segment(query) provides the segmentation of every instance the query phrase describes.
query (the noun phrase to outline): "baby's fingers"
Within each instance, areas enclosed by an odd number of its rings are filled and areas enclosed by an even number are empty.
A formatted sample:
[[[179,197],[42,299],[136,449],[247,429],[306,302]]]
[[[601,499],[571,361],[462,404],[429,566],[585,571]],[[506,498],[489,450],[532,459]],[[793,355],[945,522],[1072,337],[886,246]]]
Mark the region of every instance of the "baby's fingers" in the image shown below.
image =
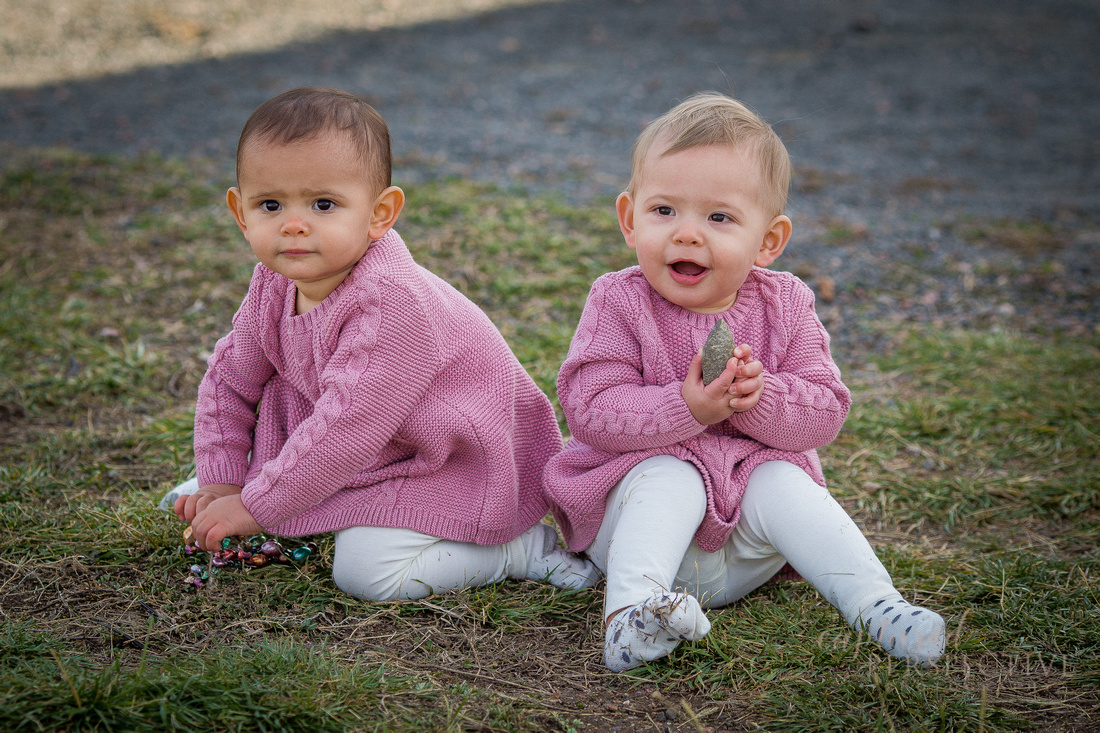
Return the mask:
[[[191,522],[195,517],[199,513],[209,504],[213,497],[201,491],[188,495],[179,497],[176,502],[175,507],[177,515],[182,521]]]

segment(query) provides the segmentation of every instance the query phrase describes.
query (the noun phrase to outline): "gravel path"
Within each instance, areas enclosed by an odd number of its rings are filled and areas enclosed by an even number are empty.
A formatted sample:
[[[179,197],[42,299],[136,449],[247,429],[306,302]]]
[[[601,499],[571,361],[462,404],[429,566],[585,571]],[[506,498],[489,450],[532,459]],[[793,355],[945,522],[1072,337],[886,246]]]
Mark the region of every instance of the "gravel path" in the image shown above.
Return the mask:
[[[224,157],[229,171],[236,137],[251,108],[281,90],[301,84],[328,84],[364,95],[385,115],[393,130],[399,184],[450,174],[561,192],[574,201],[608,203],[626,182],[630,143],[644,123],[697,89],[731,91],[769,119],[788,142],[796,167],[793,246],[780,262],[818,287],[823,317],[849,358],[881,341],[863,328],[870,320],[931,321],[976,328],[1055,328],[1077,334],[1097,333],[1100,279],[1100,79],[1100,5],[1092,1],[971,0],[882,3],[871,0],[746,2],[647,0],[405,2],[335,0],[319,21],[302,0],[266,16],[258,0],[118,1],[121,20],[81,2],[46,0],[34,7],[34,24],[13,0],[0,0],[7,26],[0,40],[0,145],[60,145],[88,151]],[[61,77],[113,70],[114,74],[81,79]]]

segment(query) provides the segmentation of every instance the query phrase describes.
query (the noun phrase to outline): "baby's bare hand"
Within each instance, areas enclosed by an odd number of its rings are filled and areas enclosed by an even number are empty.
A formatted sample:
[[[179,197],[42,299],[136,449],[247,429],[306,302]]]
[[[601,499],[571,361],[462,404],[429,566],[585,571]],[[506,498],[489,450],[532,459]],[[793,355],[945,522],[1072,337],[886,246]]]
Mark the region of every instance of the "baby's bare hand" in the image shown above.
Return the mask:
[[[765,384],[763,373],[763,366],[760,361],[751,359],[751,348],[746,343],[735,348],[735,358],[740,359],[736,369],[736,377],[729,387],[729,394],[733,396],[729,404],[734,412],[744,412],[755,406],[760,400]]]
[[[208,552],[219,549],[223,539],[230,536],[255,534],[264,531],[244,506],[239,492],[212,501],[197,515],[191,524],[195,541],[200,548]]]
[[[729,403],[729,393],[736,375],[736,359],[730,359],[724,371],[709,384],[704,385],[702,379],[701,354],[696,354],[689,366],[689,370],[681,389],[682,396],[696,421],[704,425],[711,425],[727,419],[733,412]]]
[[[213,484],[202,487],[195,494],[179,496],[172,507],[180,520],[189,523],[214,500],[223,497],[241,493],[242,487],[226,484]]]

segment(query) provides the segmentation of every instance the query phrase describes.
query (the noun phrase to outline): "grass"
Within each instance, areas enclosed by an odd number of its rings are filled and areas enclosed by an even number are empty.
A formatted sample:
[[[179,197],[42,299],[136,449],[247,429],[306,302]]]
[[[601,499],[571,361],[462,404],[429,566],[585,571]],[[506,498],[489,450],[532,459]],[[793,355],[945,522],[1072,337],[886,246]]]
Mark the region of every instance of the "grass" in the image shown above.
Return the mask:
[[[833,490],[860,522],[903,591],[944,613],[950,628],[947,658],[936,670],[908,669],[858,638],[806,583],[772,583],[734,608],[712,613],[713,633],[662,661],[625,675],[610,675],[600,665],[600,594],[563,591],[532,583],[511,583],[408,603],[364,603],[342,595],[331,582],[331,537],[318,536],[321,552],[305,566],[222,573],[197,593],[181,585],[192,560],[181,552],[178,523],[153,507],[160,494],[194,470],[190,443],[193,394],[208,355],[246,289],[253,258],[219,203],[227,182],[216,169],[157,158],[95,158],[61,151],[11,152],[0,172],[0,385],[0,730],[172,730],[655,730],[987,731],[1088,729],[1100,714],[1100,492],[1098,462],[1100,340],[1035,331],[974,334],[943,327],[860,324],[892,331],[888,350],[845,372],[856,402],[844,432],[822,455]],[[610,211],[456,181],[442,181],[412,189],[400,229],[420,262],[458,286],[489,313],[543,389],[550,393],[589,286],[596,275],[631,263]]]

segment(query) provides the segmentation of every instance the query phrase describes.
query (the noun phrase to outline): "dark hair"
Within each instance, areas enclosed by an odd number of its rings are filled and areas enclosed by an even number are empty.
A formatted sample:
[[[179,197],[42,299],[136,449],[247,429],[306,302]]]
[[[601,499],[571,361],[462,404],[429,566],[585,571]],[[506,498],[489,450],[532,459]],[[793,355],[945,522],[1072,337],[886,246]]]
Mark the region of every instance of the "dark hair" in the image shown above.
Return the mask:
[[[299,87],[282,93],[260,105],[250,116],[243,129],[238,142],[236,168],[239,181],[243,153],[249,143],[257,140],[279,144],[286,144],[333,132],[346,134],[368,167],[371,177],[379,186],[380,190],[392,184],[392,158],[388,128],[383,118],[372,106],[354,95],[340,90],[320,87]]]

